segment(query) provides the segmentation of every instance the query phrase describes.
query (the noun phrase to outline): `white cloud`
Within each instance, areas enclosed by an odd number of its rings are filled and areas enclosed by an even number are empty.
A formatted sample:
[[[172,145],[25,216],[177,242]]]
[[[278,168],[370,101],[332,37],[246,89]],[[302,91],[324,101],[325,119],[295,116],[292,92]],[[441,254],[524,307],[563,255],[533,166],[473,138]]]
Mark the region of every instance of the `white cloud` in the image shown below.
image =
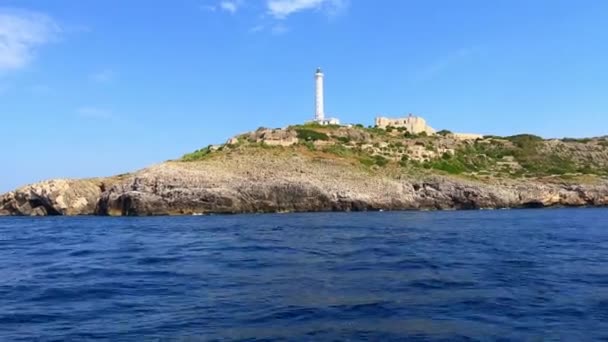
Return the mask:
[[[290,29],[286,26],[281,24],[276,24],[278,25],[273,26],[271,32],[275,35],[279,35],[287,33],[289,30]]]
[[[199,6],[200,9],[205,11],[214,12],[217,10],[217,7],[213,5],[203,5]]]
[[[238,1],[229,1],[225,0],[220,2],[219,6],[222,10],[232,13],[230,14],[234,14],[238,9],[240,4]]]
[[[104,120],[113,119],[113,115],[111,111],[102,108],[96,107],[87,106],[85,107],[78,108],[76,112],[80,117],[90,119],[102,119]]]
[[[0,8],[0,71],[5,70],[15,70],[25,67],[33,58],[37,48],[51,41],[60,31],[59,26],[55,23],[53,19],[46,15],[27,11],[3,9]]]
[[[328,13],[334,13],[346,6],[346,0],[267,0],[267,4],[268,12],[274,17],[278,19],[285,19],[290,15],[303,10],[325,10],[330,12]]]
[[[261,24],[254,26],[249,29],[250,34],[251,33],[255,33],[260,32],[263,30],[264,30],[265,26]]]
[[[223,0],[219,1],[215,0],[213,4],[204,4],[199,6],[200,9],[204,11],[211,12],[223,11],[228,12],[232,14],[236,13],[241,7],[243,3],[243,0]]]
[[[90,80],[97,83],[109,83],[116,79],[116,72],[110,69],[104,69],[90,75]]]

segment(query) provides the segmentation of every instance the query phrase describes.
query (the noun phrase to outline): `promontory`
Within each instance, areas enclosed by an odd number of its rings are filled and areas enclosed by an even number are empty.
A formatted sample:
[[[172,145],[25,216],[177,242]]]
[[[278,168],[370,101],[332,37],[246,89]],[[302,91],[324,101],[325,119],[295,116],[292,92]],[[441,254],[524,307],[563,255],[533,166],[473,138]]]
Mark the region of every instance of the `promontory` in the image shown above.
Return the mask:
[[[530,208],[560,206],[608,206],[608,137],[581,139],[548,139],[526,134],[503,137],[495,136],[469,137],[442,131],[432,134],[412,134],[403,128],[326,125],[312,123],[277,129],[263,128],[231,138],[225,144],[205,147],[176,160],[166,162],[125,175],[81,180],[51,180],[26,186],[0,196],[0,215],[107,215],[111,216],[180,215],[287,212],[392,210],[496,209],[501,208]]]

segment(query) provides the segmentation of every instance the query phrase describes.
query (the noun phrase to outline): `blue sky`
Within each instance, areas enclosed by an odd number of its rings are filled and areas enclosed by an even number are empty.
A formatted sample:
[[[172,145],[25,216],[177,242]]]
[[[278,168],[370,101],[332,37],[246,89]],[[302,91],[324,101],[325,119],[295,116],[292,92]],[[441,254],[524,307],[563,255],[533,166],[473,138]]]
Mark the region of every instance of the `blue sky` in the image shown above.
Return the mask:
[[[326,73],[326,112],[346,122],[372,124],[375,115],[399,116],[411,112],[425,117],[435,129],[505,135],[527,132],[550,137],[608,135],[608,1],[518,0],[374,0],[183,0],[179,1],[103,0],[75,1],[3,0],[0,5],[0,132],[3,142],[0,173],[0,192],[42,179],[100,176],[126,172],[177,157],[208,144],[224,142],[230,136],[262,126],[279,127],[311,119],[314,109],[313,77],[315,68],[320,65]]]

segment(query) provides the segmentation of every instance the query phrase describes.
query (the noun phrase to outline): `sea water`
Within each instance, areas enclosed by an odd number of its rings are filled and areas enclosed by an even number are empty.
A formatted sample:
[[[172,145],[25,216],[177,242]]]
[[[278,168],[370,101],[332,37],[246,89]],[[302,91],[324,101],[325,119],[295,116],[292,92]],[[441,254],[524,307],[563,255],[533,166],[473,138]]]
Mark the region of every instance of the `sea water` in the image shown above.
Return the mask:
[[[553,340],[574,341],[608,339],[608,209],[553,209],[537,210],[434,212],[332,213],[140,218],[108,218],[98,217],[0,218],[0,341],[24,340],[62,341],[103,340],[113,341],[284,340],[306,341],[329,340]]]

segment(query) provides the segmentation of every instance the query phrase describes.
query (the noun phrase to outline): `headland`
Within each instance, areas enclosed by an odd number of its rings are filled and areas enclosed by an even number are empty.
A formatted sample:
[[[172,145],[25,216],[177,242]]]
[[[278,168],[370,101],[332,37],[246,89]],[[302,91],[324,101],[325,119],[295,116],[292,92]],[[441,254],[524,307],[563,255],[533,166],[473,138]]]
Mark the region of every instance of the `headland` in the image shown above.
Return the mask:
[[[608,206],[608,137],[582,139],[547,139],[527,134],[506,137],[490,136],[462,136],[445,130],[430,134],[425,131],[414,133],[405,128],[388,125],[383,128],[359,125],[340,125],[309,123],[277,129],[262,128],[232,137],[225,144],[208,146],[185,155],[180,159],[166,162],[128,174],[110,177],[78,180],[51,180],[26,186],[0,196],[0,215],[99,215],[122,216],[226,214],[247,213],[387,210],[430,210],[528,208],[563,206]]]

